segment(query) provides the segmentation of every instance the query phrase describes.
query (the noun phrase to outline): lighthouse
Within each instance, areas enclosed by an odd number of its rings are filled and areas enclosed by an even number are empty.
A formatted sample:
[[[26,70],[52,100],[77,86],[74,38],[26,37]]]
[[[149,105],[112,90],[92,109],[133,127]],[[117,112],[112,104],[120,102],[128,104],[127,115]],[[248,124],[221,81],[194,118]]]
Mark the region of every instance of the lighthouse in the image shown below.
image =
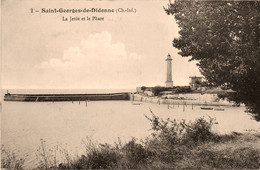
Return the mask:
[[[172,61],[171,63],[172,59],[170,55],[169,53],[166,59],[167,65],[167,75],[166,80],[165,84],[166,82],[166,87],[173,87],[172,74]]]

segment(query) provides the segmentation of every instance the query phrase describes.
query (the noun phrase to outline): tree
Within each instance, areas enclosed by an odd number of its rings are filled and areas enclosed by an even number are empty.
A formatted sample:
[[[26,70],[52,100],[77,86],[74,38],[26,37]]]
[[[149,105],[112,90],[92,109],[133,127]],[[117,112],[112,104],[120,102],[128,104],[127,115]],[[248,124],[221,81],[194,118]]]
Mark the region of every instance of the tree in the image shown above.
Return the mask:
[[[154,96],[158,96],[161,94],[159,93],[163,91],[167,89],[164,87],[158,86],[156,86],[152,88],[152,93],[153,91]]]
[[[147,87],[143,86],[142,85],[141,90],[146,90],[146,88]]]
[[[219,86],[224,86],[235,91],[230,97],[234,101],[238,103],[245,103],[248,109],[254,116],[256,120],[260,120],[260,103],[259,98],[260,92],[259,88],[260,80],[260,25],[260,1],[185,1],[177,0],[173,3],[170,3],[165,10],[168,15],[173,15],[180,29],[178,38],[174,38],[173,42],[173,46],[180,50],[179,54],[184,57],[191,57],[191,60],[197,60],[201,72],[205,77],[209,83]]]
[[[187,87],[183,86],[185,87],[181,86],[183,87],[176,87],[176,91],[175,92],[176,94],[183,93],[188,93],[192,92],[191,88],[189,86]]]

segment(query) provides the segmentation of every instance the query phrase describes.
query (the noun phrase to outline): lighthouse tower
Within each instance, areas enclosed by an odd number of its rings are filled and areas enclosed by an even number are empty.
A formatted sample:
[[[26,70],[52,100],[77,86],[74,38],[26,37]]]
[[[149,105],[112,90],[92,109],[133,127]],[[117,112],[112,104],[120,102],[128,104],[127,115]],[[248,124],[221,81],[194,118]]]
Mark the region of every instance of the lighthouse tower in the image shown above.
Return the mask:
[[[171,63],[172,59],[170,55],[169,53],[166,59],[167,63],[167,76],[166,80],[165,84],[166,82],[166,87],[173,87],[172,74],[172,61]]]

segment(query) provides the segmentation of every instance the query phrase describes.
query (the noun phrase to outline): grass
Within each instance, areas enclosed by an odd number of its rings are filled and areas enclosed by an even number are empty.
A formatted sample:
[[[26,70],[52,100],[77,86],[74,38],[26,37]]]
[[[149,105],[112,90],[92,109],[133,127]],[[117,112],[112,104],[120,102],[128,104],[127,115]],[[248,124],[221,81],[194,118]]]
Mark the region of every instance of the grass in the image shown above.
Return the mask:
[[[42,139],[38,152],[39,165],[35,169],[256,169],[260,168],[260,133],[249,133],[243,134],[237,133],[233,133],[229,135],[220,135],[213,133],[211,129],[215,122],[215,118],[199,118],[193,122],[179,121],[167,119],[168,120],[162,120],[151,112],[151,117],[145,116],[151,123],[152,135],[144,140],[139,142],[134,138],[128,142],[123,144],[119,139],[114,145],[104,144],[97,144],[90,140],[85,143],[85,154],[78,157],[74,158],[65,151],[63,153],[65,159],[60,162],[56,159],[57,150],[46,150],[45,143]],[[13,153],[8,155],[7,159],[3,159],[3,149],[2,151],[2,162],[1,167],[13,169],[17,165],[18,169],[22,169],[24,161],[17,160]]]
[[[178,169],[184,169],[188,168],[199,169],[213,169],[211,168],[220,169],[256,169],[260,167],[260,151],[259,147],[260,143],[260,139],[259,134],[238,134],[234,133],[230,135],[221,136],[216,141],[212,141],[201,144],[195,147],[190,150],[189,154],[184,154],[184,157],[174,166]]]

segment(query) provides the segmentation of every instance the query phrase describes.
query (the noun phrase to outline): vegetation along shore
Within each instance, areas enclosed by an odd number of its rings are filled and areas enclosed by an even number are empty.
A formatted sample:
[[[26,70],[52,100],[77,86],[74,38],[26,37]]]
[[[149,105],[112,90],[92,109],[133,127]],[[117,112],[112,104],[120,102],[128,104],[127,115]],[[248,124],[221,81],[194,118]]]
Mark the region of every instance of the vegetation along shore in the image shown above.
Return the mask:
[[[185,122],[185,120],[180,121],[167,119],[168,120],[162,120],[151,111],[151,115],[143,115],[150,121],[152,133],[150,137],[140,140],[133,138],[129,142],[123,143],[119,140],[113,145],[104,143],[98,144],[90,140],[85,146],[85,153],[79,156],[75,157],[69,154],[66,150],[59,151],[62,155],[63,159],[57,159],[58,150],[53,150],[47,149],[43,140],[41,141],[39,149],[36,154],[38,157],[38,164],[32,169],[122,169],[209,169],[241,169],[246,168],[255,169],[260,168],[260,150],[259,146],[260,140],[260,133],[253,131],[243,134],[234,132],[228,135],[220,135],[211,131],[212,127],[217,122],[213,117],[206,118],[204,117],[197,119],[193,122]],[[15,153],[2,146],[1,168],[16,169],[26,169],[24,166],[24,158],[17,157]]]

